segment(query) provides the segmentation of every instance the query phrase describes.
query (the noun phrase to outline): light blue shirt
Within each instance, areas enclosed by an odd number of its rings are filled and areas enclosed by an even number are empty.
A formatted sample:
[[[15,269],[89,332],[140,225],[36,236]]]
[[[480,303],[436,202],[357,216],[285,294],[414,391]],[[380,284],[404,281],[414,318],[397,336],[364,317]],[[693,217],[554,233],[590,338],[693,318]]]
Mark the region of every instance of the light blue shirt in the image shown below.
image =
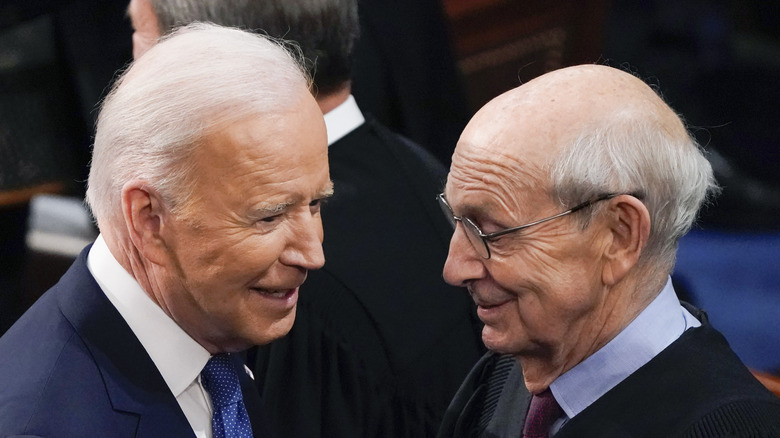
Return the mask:
[[[621,332],[603,347],[574,367],[557,378],[549,387],[566,416],[554,423],[553,432],[557,432],[566,422],[581,412],[634,372],[647,363],[682,335],[685,330],[702,325],[697,319],[681,306],[669,278],[665,286],[658,296]]]

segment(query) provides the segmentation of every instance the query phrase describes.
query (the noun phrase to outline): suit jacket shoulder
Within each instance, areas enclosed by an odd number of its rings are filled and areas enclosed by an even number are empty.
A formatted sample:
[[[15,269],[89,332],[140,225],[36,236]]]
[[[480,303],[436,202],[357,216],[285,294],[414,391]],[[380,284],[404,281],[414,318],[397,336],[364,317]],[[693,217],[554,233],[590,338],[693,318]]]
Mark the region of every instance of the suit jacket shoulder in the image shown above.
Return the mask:
[[[149,357],[124,321],[99,288],[86,267],[86,249],[61,280],[38,301],[0,340],[0,375],[13,377],[0,380],[0,435],[22,434],[59,437],[112,436],[130,436],[147,437],[194,436],[176,401]]]

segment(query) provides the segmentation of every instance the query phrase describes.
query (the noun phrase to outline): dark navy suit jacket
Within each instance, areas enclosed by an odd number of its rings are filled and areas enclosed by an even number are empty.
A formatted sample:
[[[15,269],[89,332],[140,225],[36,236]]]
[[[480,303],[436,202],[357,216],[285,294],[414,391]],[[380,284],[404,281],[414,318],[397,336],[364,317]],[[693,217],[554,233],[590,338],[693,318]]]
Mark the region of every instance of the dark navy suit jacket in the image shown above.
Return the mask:
[[[0,340],[0,436],[97,437],[194,437],[191,427],[155,365],[129,327],[101,290],[86,266],[87,247],[58,283],[38,300]],[[234,355],[255,436],[272,436],[256,390],[244,371],[240,358]]]

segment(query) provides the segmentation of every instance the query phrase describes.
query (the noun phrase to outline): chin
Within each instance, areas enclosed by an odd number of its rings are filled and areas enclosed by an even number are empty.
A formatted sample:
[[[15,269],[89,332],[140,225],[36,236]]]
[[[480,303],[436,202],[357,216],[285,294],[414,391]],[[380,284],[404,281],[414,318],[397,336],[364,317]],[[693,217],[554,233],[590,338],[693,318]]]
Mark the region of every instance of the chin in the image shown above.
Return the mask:
[[[485,324],[482,331],[482,340],[485,346],[490,350],[501,354],[508,353],[507,348],[506,335],[503,333]]]
[[[513,338],[510,334],[498,332],[493,330],[485,330],[487,326],[483,329],[482,336],[482,340],[485,346],[492,351],[501,354],[510,354],[518,357],[522,352],[526,351],[529,346],[527,342]]]
[[[254,345],[264,345],[287,335],[292,328],[295,320],[295,310],[294,310],[282,318],[274,321],[267,325],[265,329],[260,331],[257,335],[253,337]]]

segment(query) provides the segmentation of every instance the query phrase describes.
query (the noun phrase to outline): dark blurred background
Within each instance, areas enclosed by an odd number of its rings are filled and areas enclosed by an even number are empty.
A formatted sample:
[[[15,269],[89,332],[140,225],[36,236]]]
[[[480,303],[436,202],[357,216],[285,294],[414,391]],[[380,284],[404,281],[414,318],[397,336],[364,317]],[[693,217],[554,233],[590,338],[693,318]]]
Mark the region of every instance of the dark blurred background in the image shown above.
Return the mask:
[[[671,106],[682,114],[710,158],[724,193],[703,212],[698,227],[681,241],[674,281],[684,297],[705,310],[749,367],[780,375],[780,113],[780,3],[760,0],[559,0],[555,1],[485,0],[400,0],[396,2],[360,0],[363,38],[356,50],[354,92],[361,108],[427,147],[447,165],[459,132],[476,109],[493,97],[540,74],[567,65],[598,62],[627,69],[657,87]],[[0,7],[0,334],[34,300],[57,280],[83,246],[93,240],[96,232],[81,203],[97,104],[116,73],[131,60],[131,27],[125,15],[128,0],[2,0]]]

